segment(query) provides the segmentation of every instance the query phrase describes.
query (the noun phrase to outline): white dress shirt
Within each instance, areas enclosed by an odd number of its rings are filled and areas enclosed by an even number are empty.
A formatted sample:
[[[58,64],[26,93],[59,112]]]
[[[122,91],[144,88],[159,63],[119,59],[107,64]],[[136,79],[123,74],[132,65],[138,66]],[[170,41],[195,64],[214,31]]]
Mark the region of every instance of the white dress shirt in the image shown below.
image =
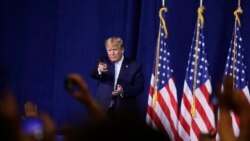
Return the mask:
[[[115,66],[115,71],[114,86],[114,91],[116,89],[117,81],[121,68],[123,60],[124,60],[124,56],[123,55],[120,61],[119,59],[119,61],[115,63],[114,68]],[[110,107],[112,107],[114,103],[114,101],[112,98],[110,105]]]
[[[114,85],[114,89],[116,89],[117,81],[120,71],[122,65],[123,59],[124,61],[124,57],[123,55],[120,61],[119,59],[119,61],[115,63],[115,72]]]

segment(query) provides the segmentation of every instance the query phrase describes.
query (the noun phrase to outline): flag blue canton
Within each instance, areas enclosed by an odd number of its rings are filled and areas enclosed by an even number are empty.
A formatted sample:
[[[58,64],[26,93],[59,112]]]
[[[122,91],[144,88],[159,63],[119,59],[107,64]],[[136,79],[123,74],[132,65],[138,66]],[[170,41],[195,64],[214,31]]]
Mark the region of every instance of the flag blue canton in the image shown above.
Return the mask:
[[[192,41],[191,50],[189,55],[189,59],[188,63],[186,76],[185,78],[189,87],[192,91],[194,91],[193,88],[194,81],[195,81],[196,85],[195,89],[199,87],[207,81],[210,77],[208,69],[208,66],[207,55],[205,51],[205,46],[204,39],[203,30],[201,26],[199,26],[199,38],[197,52],[196,51],[196,40],[197,30],[195,30],[194,35]],[[197,69],[195,69],[195,64],[197,65]],[[196,74],[196,80],[194,80],[194,77]]]
[[[169,79],[171,78],[173,71],[170,67],[170,54],[169,50],[167,46],[167,38],[162,25],[160,25],[160,46],[159,55],[158,72],[158,88],[159,90],[166,86],[168,82]]]
[[[230,47],[225,68],[225,75],[228,75],[233,76],[236,83],[233,84],[235,85],[234,87],[238,89],[242,89],[247,85],[246,74],[246,67],[244,63],[244,55],[243,53],[244,51],[241,45],[242,45],[242,38],[240,32],[240,28],[238,24],[237,23],[236,29],[236,33],[232,35],[232,38]]]

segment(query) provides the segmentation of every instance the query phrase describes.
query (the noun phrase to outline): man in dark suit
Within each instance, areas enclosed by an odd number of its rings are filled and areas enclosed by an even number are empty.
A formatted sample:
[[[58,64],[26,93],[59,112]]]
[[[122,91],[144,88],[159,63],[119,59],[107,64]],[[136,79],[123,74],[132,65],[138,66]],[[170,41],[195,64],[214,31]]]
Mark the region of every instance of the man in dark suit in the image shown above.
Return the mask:
[[[111,117],[118,116],[134,116],[136,112],[137,105],[136,107],[136,96],[140,95],[143,91],[144,85],[144,80],[141,66],[138,62],[134,60],[130,60],[124,56],[124,48],[122,39],[118,37],[111,37],[106,40],[105,45],[108,57],[103,57],[105,58],[100,59],[97,67],[92,73],[92,77],[98,80],[98,85],[96,97],[98,102],[104,110],[111,114]]]

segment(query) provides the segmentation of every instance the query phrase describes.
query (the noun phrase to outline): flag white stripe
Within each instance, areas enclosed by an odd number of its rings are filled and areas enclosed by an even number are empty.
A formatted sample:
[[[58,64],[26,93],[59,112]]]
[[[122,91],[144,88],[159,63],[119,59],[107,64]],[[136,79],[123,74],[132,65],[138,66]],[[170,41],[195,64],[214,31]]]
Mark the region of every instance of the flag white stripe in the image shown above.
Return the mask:
[[[244,90],[242,90],[248,101],[250,104],[250,98],[248,86],[246,86],[242,89]]]
[[[177,114],[175,109],[172,107],[170,97],[167,95],[170,95],[166,89],[164,87],[160,92],[164,100],[167,105],[167,106],[169,109],[170,113],[170,117],[172,118],[175,129],[177,129],[177,127],[178,121],[177,123],[178,119],[178,118],[176,114]]]
[[[179,121],[179,123],[178,132],[183,140],[198,140],[198,138],[194,132],[191,126],[192,118],[189,110],[187,110],[185,105],[184,104],[184,99],[182,99],[181,112],[182,118],[187,122],[190,127],[190,138],[188,138],[188,134],[181,124]],[[210,116],[213,115],[215,115],[214,114],[206,99],[206,98],[200,89],[197,89],[196,92],[196,101],[197,99],[200,103],[206,114],[205,116],[208,118],[212,126],[215,127],[215,125],[214,120],[215,122],[214,116]],[[204,133],[208,133],[209,132],[204,120],[203,119],[198,110],[196,110],[196,116],[193,121],[194,122],[196,123],[200,131]],[[185,95],[187,99],[189,104],[192,105],[193,100],[193,96],[189,87],[188,86],[186,80],[184,83],[184,91],[183,95]],[[211,92],[211,87],[209,79],[208,81],[206,81],[205,86],[209,92],[210,90]]]
[[[166,131],[170,137],[170,138],[174,140],[174,136],[170,126],[170,124],[169,120],[165,115],[163,111],[161,106],[160,106],[158,101],[156,101],[156,104],[154,110],[157,115],[160,119],[160,121],[164,127]],[[146,119],[147,123],[152,123],[154,124],[154,128],[157,129],[158,129],[154,121],[150,116],[148,113]],[[152,97],[150,96],[149,95],[149,100],[147,101],[153,101]]]
[[[178,132],[180,136],[184,141],[189,140],[189,135],[188,131],[187,133],[185,129],[180,122],[179,120],[178,124],[179,122],[178,127]],[[186,115],[184,116],[180,117],[184,119],[182,120],[185,120],[188,124],[190,128],[191,122],[191,116],[189,112],[184,105],[181,109],[181,111],[182,115]]]
[[[197,93],[196,97],[197,95],[197,99],[201,104],[201,105],[204,110],[205,111],[206,111],[205,113],[209,120],[211,125],[215,128],[215,117],[210,115],[214,115],[214,113],[211,108],[204,95],[200,89],[197,89]],[[211,88],[210,82],[208,79],[205,84],[206,88],[210,88],[209,87]]]
[[[153,107],[153,99],[151,95],[152,94],[149,94],[148,101],[148,106],[150,106],[154,111],[159,118],[161,123],[164,127],[166,132],[168,133],[169,137],[173,140],[175,139],[174,134],[171,128],[170,123],[171,123],[169,118],[165,115],[164,111],[158,101],[156,101],[156,104],[154,108]],[[162,97],[163,98],[163,102],[168,106],[166,107],[170,112],[170,117],[172,120],[174,125],[173,125],[175,129],[173,129],[177,131],[178,118],[176,114],[177,114],[175,109],[172,107],[171,103],[170,94],[164,86],[159,92],[159,93]],[[154,127],[152,128],[158,129],[156,124],[154,120],[154,119],[151,118],[149,114],[147,114],[146,117],[146,122],[150,125]],[[174,86],[170,86],[171,89],[170,90],[172,93],[173,97],[177,99],[176,97],[176,89],[174,89],[175,92],[174,92],[171,90],[175,87]],[[154,75],[152,75],[151,78],[151,87],[153,87],[154,79]],[[172,84],[174,84],[172,80],[173,79],[169,79]]]
[[[177,91],[175,85],[175,84],[172,78],[170,78],[168,82],[169,84],[170,90],[171,90],[175,101],[177,101]]]
[[[240,132],[239,126],[236,121],[236,119],[233,112],[230,112],[230,113],[232,120],[232,125],[234,133],[234,134],[237,138],[239,136],[239,132]]]
[[[158,130],[158,129],[155,124],[154,119],[153,121],[149,114],[147,114],[146,117],[146,121],[150,126],[151,124],[152,128]]]
[[[198,139],[195,133],[191,127],[190,134],[190,140],[193,141],[198,141]]]
[[[174,135],[171,129],[169,119],[166,117],[162,108],[159,104],[157,100],[157,102],[155,107],[155,111],[158,117],[161,117],[160,120],[165,129],[172,140],[174,140]]]
[[[200,131],[204,133],[208,133],[208,130],[204,121],[203,120],[203,119],[198,110],[196,112],[196,116],[197,117],[193,118],[196,123],[198,126]]]
[[[192,127],[191,126],[191,122],[192,118],[191,117],[190,112],[187,108],[186,110],[186,105],[185,107],[184,102],[183,100],[185,99],[182,99],[181,106],[181,117],[179,117],[184,119],[182,120],[185,120],[189,126],[188,128]],[[179,122],[178,128],[178,132],[181,138],[185,141],[190,139],[189,134],[191,133],[187,133],[185,129],[185,127],[183,127],[181,122],[179,120],[178,124]],[[184,83],[184,92],[186,92],[182,94],[187,97],[188,101],[188,103],[191,103],[192,99],[191,95],[192,95],[190,90],[185,80]]]

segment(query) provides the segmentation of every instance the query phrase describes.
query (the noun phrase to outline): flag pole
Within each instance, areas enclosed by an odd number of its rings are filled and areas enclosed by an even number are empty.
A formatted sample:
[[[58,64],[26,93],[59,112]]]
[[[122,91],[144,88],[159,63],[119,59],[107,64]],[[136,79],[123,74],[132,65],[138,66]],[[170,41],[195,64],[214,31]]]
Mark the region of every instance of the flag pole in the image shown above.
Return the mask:
[[[160,28],[163,28],[166,36],[166,38],[168,34],[166,25],[165,21],[162,16],[162,12],[167,12],[167,8],[165,6],[164,8],[165,2],[165,0],[162,0],[162,7],[159,11],[159,16],[160,20],[158,35],[157,42],[156,55],[155,59],[154,74],[154,87],[153,102],[153,106],[155,109],[157,98],[158,100],[158,72],[159,58],[160,42],[160,30],[161,30]]]
[[[154,88],[153,101],[153,108],[155,108],[157,99],[158,99],[158,73],[159,57],[160,41],[160,35],[161,21],[160,22],[159,27],[157,40],[156,53],[155,59],[154,74],[154,80],[153,84],[154,82],[153,86]],[[160,12],[159,10],[159,14],[161,14]]]
[[[195,52],[195,56],[194,71],[193,88],[192,92],[193,94],[193,99],[190,112],[193,118],[197,117],[196,116],[196,108],[195,104],[196,100],[195,92],[197,85],[196,87],[197,75],[198,66],[197,65],[198,61],[198,57],[199,43],[200,39],[199,38],[200,31],[200,27],[202,28],[204,24],[204,19],[202,14],[204,9],[203,5],[202,4],[203,0],[200,0],[200,6],[197,11],[198,15],[197,21],[196,34],[196,39]]]
[[[234,46],[233,50],[234,48],[233,57],[233,67],[234,69],[236,66],[236,59],[237,51],[236,38],[237,26],[238,28],[237,23],[240,27],[241,26],[239,16],[238,14],[242,14],[243,12],[240,5],[241,1],[239,0],[238,1],[238,7],[234,12],[235,19],[234,28],[234,35],[233,48]],[[233,69],[233,89],[235,86],[235,70]]]
[[[159,56],[160,40],[160,30],[161,26],[159,24],[159,28],[157,41],[156,54],[155,59],[154,74],[154,83],[153,85],[154,89],[153,100],[153,108],[155,108],[158,95],[158,70],[159,60]]]
[[[200,8],[203,4],[202,5],[203,1],[204,0],[200,0]]]

